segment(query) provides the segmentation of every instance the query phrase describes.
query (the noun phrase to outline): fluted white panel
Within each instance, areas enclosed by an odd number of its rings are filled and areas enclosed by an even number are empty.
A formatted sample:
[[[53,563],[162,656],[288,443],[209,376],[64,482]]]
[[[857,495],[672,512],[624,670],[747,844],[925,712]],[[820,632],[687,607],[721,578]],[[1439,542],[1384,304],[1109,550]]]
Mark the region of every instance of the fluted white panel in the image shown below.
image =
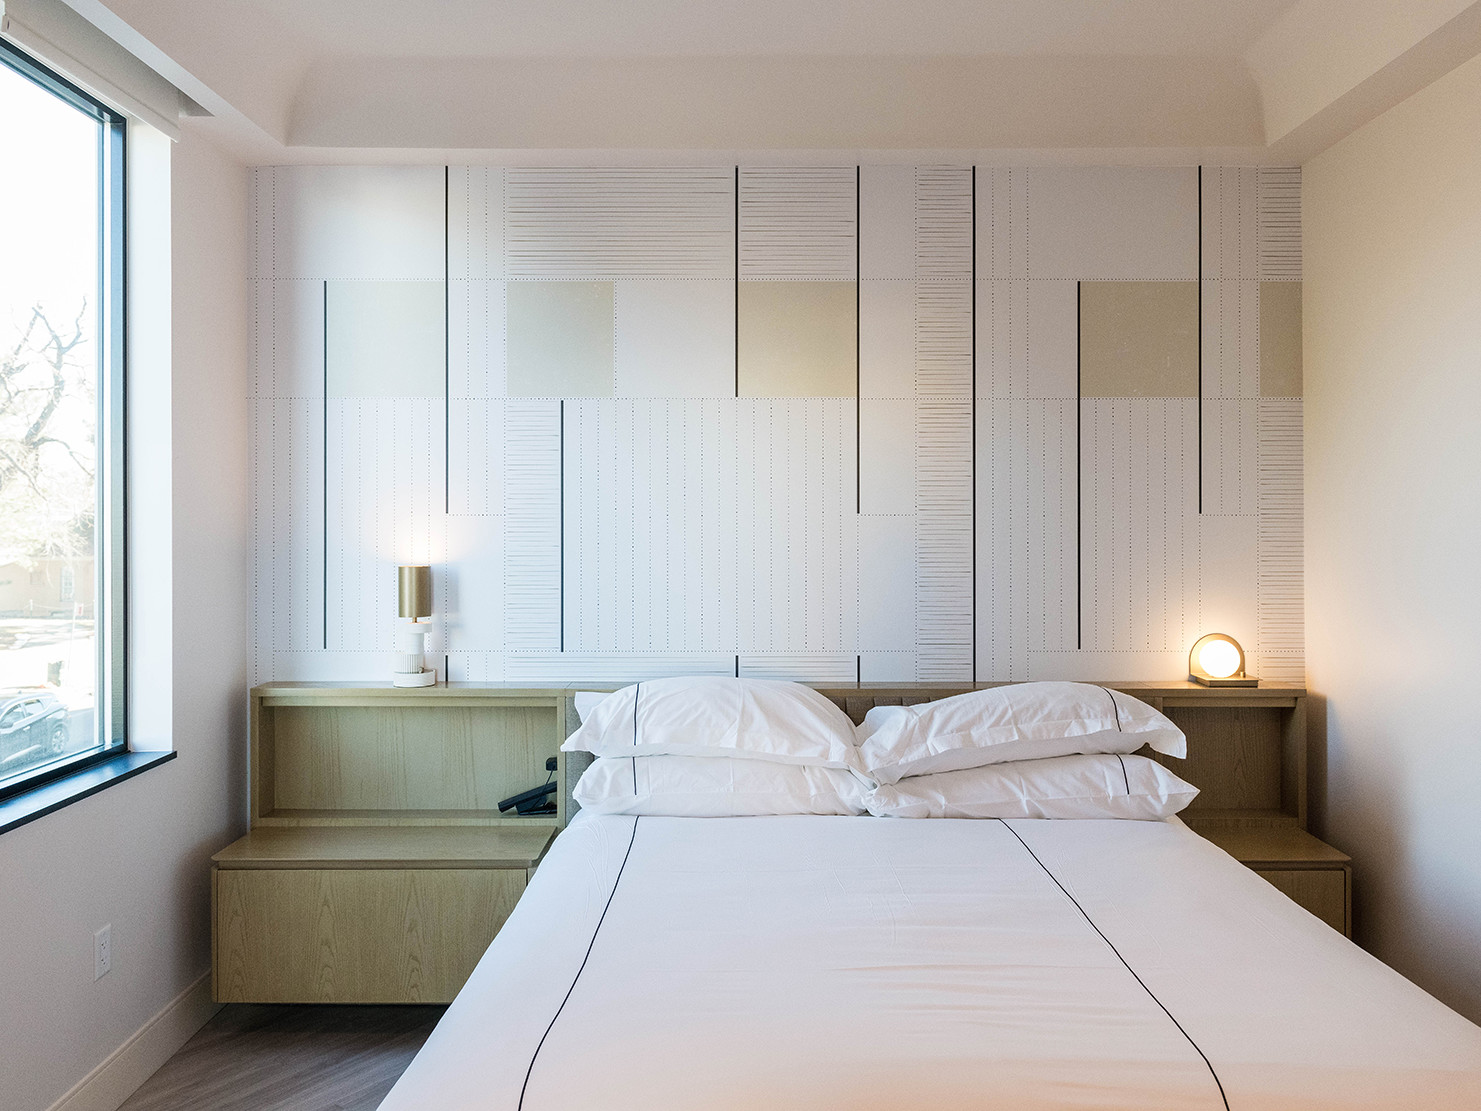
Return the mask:
[[[1261,654],[1260,671],[1268,679],[1304,683],[1304,590],[1302,401],[1287,399],[1271,399],[1259,401],[1259,562],[1258,643]]]
[[[505,643],[511,651],[526,649],[558,649],[561,645],[562,570],[561,565],[561,401],[509,399],[504,406],[504,462],[505,548],[504,555]]]
[[[790,167],[778,168],[740,168],[740,237],[739,276],[744,280],[854,280],[857,275],[857,168],[852,166],[837,168]]]
[[[509,277],[591,279],[732,277],[734,273],[734,174],[725,168],[672,169],[660,168],[564,169],[506,170],[505,250]]]
[[[1302,276],[1301,187],[1301,171],[1299,167],[1261,167],[1257,170],[1258,242],[1258,277],[1262,280],[1300,280]]]

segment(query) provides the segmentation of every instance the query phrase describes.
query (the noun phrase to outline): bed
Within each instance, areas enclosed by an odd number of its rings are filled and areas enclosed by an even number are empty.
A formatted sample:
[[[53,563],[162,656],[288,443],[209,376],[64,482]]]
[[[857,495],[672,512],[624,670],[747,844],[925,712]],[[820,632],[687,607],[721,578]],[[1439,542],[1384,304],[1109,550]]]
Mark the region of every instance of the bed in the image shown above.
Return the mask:
[[[670,678],[589,697],[565,751],[592,759],[571,796],[584,809],[557,838],[522,899],[432,1036],[383,1104],[384,1111],[680,1111],[948,1108],[1302,1111],[1324,1108],[1481,1109],[1481,1031],[1341,936],[1182,822],[1303,822],[1304,734],[1299,697],[1267,689],[1237,699],[1066,683],[997,684],[965,690],[827,691],[743,678]]]
[[[510,1111],[885,1108],[1228,1108],[1237,1111],[1337,1108],[1481,1108],[1481,1031],[1314,918],[1178,821],[923,820],[803,815],[722,818],[581,815],[559,836],[516,909],[425,1046],[381,1106],[384,1111]]]

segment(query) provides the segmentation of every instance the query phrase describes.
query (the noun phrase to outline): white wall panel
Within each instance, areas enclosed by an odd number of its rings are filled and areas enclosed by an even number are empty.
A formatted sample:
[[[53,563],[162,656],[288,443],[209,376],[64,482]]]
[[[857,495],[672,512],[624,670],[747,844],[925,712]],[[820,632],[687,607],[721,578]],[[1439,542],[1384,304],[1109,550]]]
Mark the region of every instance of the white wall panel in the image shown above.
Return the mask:
[[[725,278],[734,276],[734,172],[723,168],[677,169],[552,169],[506,171],[505,247],[508,277],[589,279],[648,278]]]
[[[1029,277],[1029,171],[1023,168],[1007,167],[977,167],[976,172],[976,276],[978,280],[1023,280]]]
[[[1303,402],[1291,399],[1267,399],[1258,403],[1259,467],[1258,568],[1258,638],[1262,673],[1273,680],[1304,682],[1304,616],[1303,455]]]
[[[1050,280],[1018,283],[1024,289],[1026,326],[1018,326],[1024,335],[1026,371],[1023,376],[1023,395],[1034,398],[1074,399],[1077,395],[1078,351],[1078,282]]]
[[[1195,615],[1188,613],[1189,588],[1198,577],[1198,521],[1196,509],[1196,402],[1183,399],[1126,399],[1088,399],[1081,402],[1082,608],[1082,647],[1102,651],[1170,651],[1188,643]]]
[[[1189,280],[1198,278],[1198,215],[1197,172],[1194,168],[1126,167],[1038,167],[1027,171],[1029,277],[1089,280]]]
[[[1251,398],[1259,396],[1259,282],[1242,280],[1203,280],[1202,299],[1203,396],[1207,398]]]
[[[1031,336],[1029,322],[1031,288],[1039,284],[1021,280],[989,279],[976,282],[976,344],[977,350],[976,395],[980,398],[1030,397]]]
[[[265,274],[259,265],[258,276],[281,279],[444,280],[445,168],[436,166],[286,166],[263,172],[270,174],[267,202],[273,226]]]
[[[561,401],[508,400],[504,407],[505,542],[504,553],[505,645],[510,649],[559,649],[561,642],[562,573],[561,562]]]
[[[1257,513],[1258,462],[1257,457],[1257,399],[1229,400],[1204,398],[1203,404],[1203,512],[1216,515],[1252,515]]]
[[[315,281],[255,281],[250,284],[253,298],[252,339],[253,388],[257,396],[315,398],[324,396],[325,314],[324,283]]]
[[[859,284],[859,392],[863,398],[913,398],[916,391],[916,282],[904,280],[866,280]]]
[[[1199,530],[1199,603],[1196,626],[1201,632],[1222,632],[1232,636],[1248,651],[1258,651],[1257,602],[1258,575],[1257,520],[1253,517],[1221,517],[1205,514],[1197,518]]]
[[[1202,277],[1229,281],[1258,279],[1257,264],[1258,231],[1257,224],[1257,171],[1249,167],[1204,167],[1202,171],[1203,252]]]
[[[448,276],[451,280],[484,281],[503,277],[507,271],[504,246],[505,224],[505,172],[502,168],[483,166],[454,166],[447,169]]]
[[[507,283],[500,281],[452,279],[447,286],[448,363],[447,374],[449,396],[455,398],[476,398],[499,397],[506,393]]]
[[[858,276],[857,259],[858,167],[830,167],[740,168],[739,231],[739,275],[742,280],[853,280]]]
[[[859,223],[860,278],[864,280],[877,279],[909,280],[916,278],[916,168],[911,166],[860,166]]]
[[[817,683],[846,683],[855,681],[858,670],[858,659],[856,655],[810,654],[743,655],[739,659],[739,675],[746,678],[769,679]]]
[[[902,644],[914,644],[916,639],[917,562],[916,523],[913,515],[882,516],[866,514],[858,519],[858,651],[863,652],[887,652]]]
[[[502,514],[478,516],[448,516],[447,521],[447,563],[438,579],[441,585],[439,610],[446,626],[446,639],[441,650],[446,653],[486,652],[499,650],[505,642],[506,587],[504,570],[505,524]]]
[[[615,392],[618,397],[733,397],[736,383],[736,293],[734,281],[716,280],[618,281],[615,292]]]
[[[488,167],[297,167],[253,172],[254,664],[258,678],[379,678],[391,647],[396,562],[433,562],[438,610],[431,651],[456,679],[539,682],[620,681],[682,672],[772,675],[827,681],[1170,677],[1182,673],[1188,645],[1213,620],[1240,637],[1267,677],[1300,677],[1302,645],[1300,400],[1259,399],[1259,281],[1300,279],[1299,170],[1205,168],[1201,242],[1195,168],[840,167],[508,170]],[[1078,399],[1078,282],[1193,279],[1203,247],[1202,455],[1196,399]],[[735,398],[736,267],[742,280],[859,282],[858,371],[860,396]],[[447,397],[331,398],[324,409],[325,281],[443,282],[446,267]],[[508,285],[532,280],[613,283],[612,398],[506,398]]]
[[[913,515],[916,511],[917,475],[917,404],[912,400],[876,400],[866,398],[860,402],[859,511],[863,514]]]
[[[1302,276],[1301,172],[1299,167],[1261,167],[1256,170],[1258,277],[1262,280],[1300,280]]]

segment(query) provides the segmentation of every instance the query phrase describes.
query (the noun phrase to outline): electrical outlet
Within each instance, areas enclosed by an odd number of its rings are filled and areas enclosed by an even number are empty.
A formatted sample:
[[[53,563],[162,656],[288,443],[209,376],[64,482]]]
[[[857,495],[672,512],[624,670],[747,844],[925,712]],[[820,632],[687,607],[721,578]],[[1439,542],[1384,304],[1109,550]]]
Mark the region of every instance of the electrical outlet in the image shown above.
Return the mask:
[[[94,933],[95,981],[99,979],[111,970],[111,923],[101,927]]]

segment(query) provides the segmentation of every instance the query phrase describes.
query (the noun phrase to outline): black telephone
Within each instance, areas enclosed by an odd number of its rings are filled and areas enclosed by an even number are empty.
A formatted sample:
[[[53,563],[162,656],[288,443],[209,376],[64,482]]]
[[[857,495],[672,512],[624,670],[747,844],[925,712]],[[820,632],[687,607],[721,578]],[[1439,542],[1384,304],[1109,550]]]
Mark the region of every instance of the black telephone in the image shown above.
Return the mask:
[[[553,796],[558,786],[553,780],[547,783],[499,801],[498,808],[502,813],[513,808],[518,816],[550,815],[557,812],[557,805]],[[553,773],[557,766],[557,757],[548,757],[546,763],[546,771]]]

